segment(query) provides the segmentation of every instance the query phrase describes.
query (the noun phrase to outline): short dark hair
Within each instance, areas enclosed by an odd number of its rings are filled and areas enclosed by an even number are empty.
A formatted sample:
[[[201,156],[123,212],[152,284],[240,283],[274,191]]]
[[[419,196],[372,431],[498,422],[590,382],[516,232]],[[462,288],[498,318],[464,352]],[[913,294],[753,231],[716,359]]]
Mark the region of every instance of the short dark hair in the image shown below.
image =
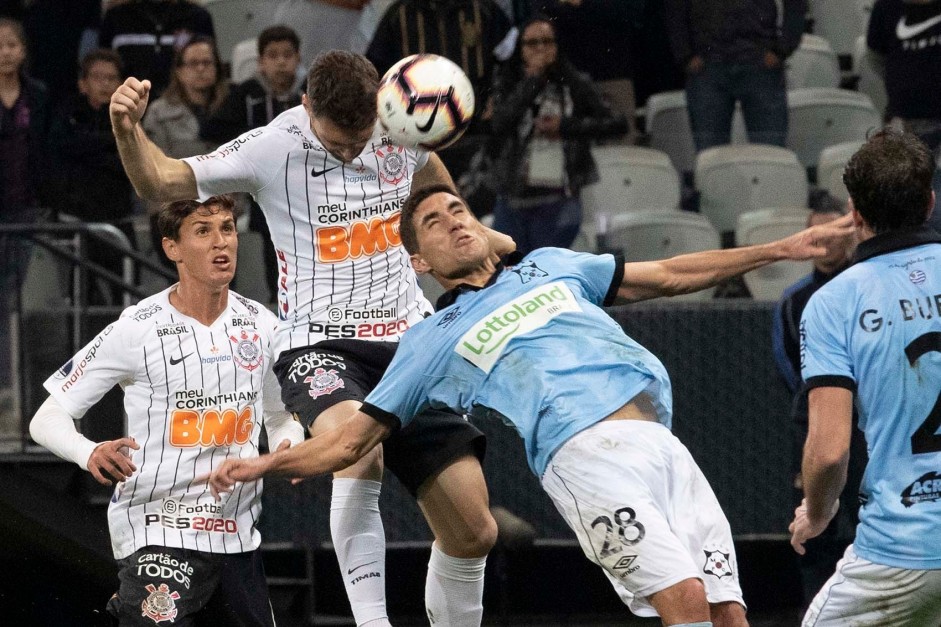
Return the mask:
[[[213,196],[202,202],[195,200],[181,200],[168,203],[161,208],[157,216],[157,223],[161,236],[179,242],[180,228],[185,218],[204,207],[211,215],[225,210],[232,213],[233,220],[238,220],[234,200],[230,195]]]
[[[439,183],[420,188],[409,196],[401,212],[399,230],[400,238],[405,249],[410,255],[419,252],[419,247],[414,220],[414,215],[419,205],[431,196],[440,193],[446,193],[456,196],[466,203],[456,190],[446,184]]]
[[[845,168],[843,179],[856,210],[875,233],[914,228],[924,224],[931,201],[932,181],[936,166],[935,157],[926,145],[915,135],[886,127],[873,135],[852,157]]]
[[[92,66],[97,63],[103,62],[112,64],[117,71],[120,78],[123,74],[123,66],[121,58],[118,53],[113,50],[100,48],[91,51],[82,57],[80,64],[80,75],[82,79],[87,78]]]
[[[318,55],[311,66],[307,78],[307,95],[313,114],[318,117],[324,117],[342,129],[350,131],[359,131],[370,127],[375,124],[378,115],[377,108],[377,95],[379,83],[378,72],[370,61],[364,56],[347,51],[333,50]]]
[[[265,50],[269,44],[277,42],[286,41],[290,42],[293,47],[295,52],[299,52],[300,48],[300,40],[295,30],[283,24],[268,27],[261,31],[258,37],[257,44],[257,51],[259,56],[263,55]]]

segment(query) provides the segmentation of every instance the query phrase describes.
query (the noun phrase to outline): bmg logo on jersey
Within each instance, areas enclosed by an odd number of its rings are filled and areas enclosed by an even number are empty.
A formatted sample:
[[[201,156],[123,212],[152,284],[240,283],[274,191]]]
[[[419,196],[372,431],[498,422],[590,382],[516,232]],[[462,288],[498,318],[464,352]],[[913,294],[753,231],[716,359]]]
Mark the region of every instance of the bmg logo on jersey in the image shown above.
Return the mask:
[[[399,231],[400,211],[387,217],[378,216],[368,220],[354,221],[348,226],[337,226],[321,227],[316,230],[315,247],[317,261],[323,263],[336,263],[365,256],[371,256],[387,250],[391,247],[402,246]]]
[[[233,534],[239,533],[236,520],[222,517],[222,506],[212,503],[207,503],[195,505],[188,505],[176,499],[164,499],[160,512],[151,512],[144,515],[144,526],[159,526],[169,529],[181,530],[188,529],[199,531]]]
[[[181,448],[200,447],[217,447],[247,444],[254,429],[253,408],[249,406],[239,410],[234,408],[220,409],[216,408],[203,410],[176,409],[171,412],[168,428],[168,441],[172,446]]]

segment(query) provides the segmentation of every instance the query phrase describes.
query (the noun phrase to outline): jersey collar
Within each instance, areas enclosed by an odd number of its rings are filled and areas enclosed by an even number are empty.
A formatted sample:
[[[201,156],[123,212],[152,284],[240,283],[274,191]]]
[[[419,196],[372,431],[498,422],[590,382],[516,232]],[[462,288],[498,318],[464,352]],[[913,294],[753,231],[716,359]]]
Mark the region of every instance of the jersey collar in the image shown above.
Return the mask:
[[[860,263],[873,257],[904,249],[931,243],[941,243],[941,234],[926,225],[917,228],[897,231],[893,231],[875,235],[871,238],[859,244],[852,260],[852,264]]]
[[[436,311],[439,311],[455,303],[458,298],[465,293],[478,291],[494,284],[499,276],[506,267],[518,264],[522,260],[523,255],[516,251],[514,251],[505,256],[497,263],[495,271],[488,280],[486,284],[482,287],[465,283],[459,285],[441,295],[436,302]]]

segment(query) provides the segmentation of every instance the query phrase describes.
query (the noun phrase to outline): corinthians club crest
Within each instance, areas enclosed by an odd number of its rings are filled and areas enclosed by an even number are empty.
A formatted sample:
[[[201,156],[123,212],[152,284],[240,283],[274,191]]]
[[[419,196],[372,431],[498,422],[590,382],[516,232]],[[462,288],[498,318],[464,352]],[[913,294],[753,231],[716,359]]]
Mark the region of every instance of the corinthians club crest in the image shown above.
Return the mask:
[[[238,336],[234,335],[229,336],[230,341],[234,344],[233,359],[239,366],[251,372],[263,364],[263,354],[260,341],[260,336],[253,330],[247,331],[243,329]]]
[[[152,584],[145,585],[145,589],[151,594],[142,602],[141,608],[142,610],[142,616],[150,618],[156,623],[167,621],[173,622],[178,613],[175,603],[180,597],[179,593],[175,591],[171,592],[167,584],[163,583],[156,587]]]
[[[389,145],[375,150],[376,155],[382,159],[379,174],[380,178],[386,183],[392,185],[396,185],[405,178],[407,167],[405,159],[404,148],[400,146],[393,146]]]
[[[326,370],[322,368],[316,368],[312,376],[308,376],[303,380],[310,385],[309,395],[313,398],[317,398],[321,396],[330,394],[336,390],[345,387],[344,381],[338,375],[337,370]]]

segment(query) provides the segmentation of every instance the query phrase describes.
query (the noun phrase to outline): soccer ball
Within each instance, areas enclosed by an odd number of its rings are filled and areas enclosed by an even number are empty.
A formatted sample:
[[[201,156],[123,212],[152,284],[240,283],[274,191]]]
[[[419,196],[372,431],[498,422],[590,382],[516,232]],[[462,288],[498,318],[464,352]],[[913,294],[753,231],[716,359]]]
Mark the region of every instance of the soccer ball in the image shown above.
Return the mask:
[[[458,140],[470,123],[473,116],[475,103],[473,88],[465,73],[449,59],[433,54],[417,54],[402,59],[385,73],[378,91],[378,114],[380,120],[394,142],[406,147],[417,147],[431,151],[442,149]]]

